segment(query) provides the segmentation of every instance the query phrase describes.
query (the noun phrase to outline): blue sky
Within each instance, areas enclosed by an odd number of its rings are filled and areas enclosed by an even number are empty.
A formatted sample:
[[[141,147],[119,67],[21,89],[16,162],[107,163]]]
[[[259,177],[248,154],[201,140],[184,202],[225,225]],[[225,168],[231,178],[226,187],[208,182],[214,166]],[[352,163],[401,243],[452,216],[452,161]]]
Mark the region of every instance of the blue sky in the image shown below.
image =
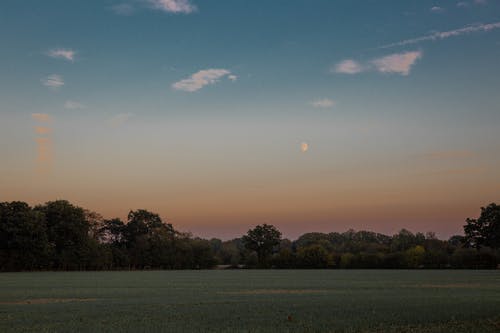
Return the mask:
[[[262,221],[276,223],[292,236],[312,226],[322,230],[361,228],[391,232],[398,227],[435,230],[444,235],[458,232],[465,217],[476,213],[479,206],[499,199],[500,101],[500,3],[492,0],[444,1],[246,1],[240,0],[22,1],[4,0],[0,5],[0,153],[6,157],[0,179],[3,188],[0,200],[27,200],[32,204],[63,197],[109,216],[124,216],[128,210],[139,206],[160,212],[182,228],[207,235],[223,231],[229,236]],[[363,214],[348,215],[359,206],[365,207]]]

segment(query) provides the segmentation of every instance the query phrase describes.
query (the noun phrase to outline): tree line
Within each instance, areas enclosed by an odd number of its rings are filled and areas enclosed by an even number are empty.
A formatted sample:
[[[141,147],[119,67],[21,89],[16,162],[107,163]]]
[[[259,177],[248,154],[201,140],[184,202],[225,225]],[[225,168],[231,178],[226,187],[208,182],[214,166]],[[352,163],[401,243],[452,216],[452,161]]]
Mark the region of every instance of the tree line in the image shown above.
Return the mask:
[[[0,202],[0,271],[63,270],[179,269],[207,269],[216,267],[235,268],[434,268],[496,268],[500,263],[500,206],[492,204],[482,208],[479,218],[466,220],[464,235],[453,236],[447,240],[440,240],[432,233],[413,233],[404,229],[392,236],[368,231],[354,231],[323,233],[313,232],[304,234],[294,241],[284,238],[276,227],[266,224],[256,226],[241,237],[225,241],[218,239],[203,239],[175,230],[172,224],[164,222],[159,215],[142,209],[129,212],[126,223],[118,218],[105,219],[99,214],[74,205],[62,199],[31,207],[25,202]]]

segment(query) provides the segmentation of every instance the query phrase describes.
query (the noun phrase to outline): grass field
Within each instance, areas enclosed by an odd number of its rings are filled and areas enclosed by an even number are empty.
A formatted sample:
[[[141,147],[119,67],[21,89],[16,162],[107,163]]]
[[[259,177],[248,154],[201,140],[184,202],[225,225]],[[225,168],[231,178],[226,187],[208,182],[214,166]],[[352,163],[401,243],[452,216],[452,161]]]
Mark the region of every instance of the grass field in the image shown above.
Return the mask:
[[[500,271],[459,271],[325,270],[243,270],[221,271],[206,271],[73,272],[11,273],[0,274],[0,332],[149,332],[153,331],[236,332],[479,332],[500,332]]]

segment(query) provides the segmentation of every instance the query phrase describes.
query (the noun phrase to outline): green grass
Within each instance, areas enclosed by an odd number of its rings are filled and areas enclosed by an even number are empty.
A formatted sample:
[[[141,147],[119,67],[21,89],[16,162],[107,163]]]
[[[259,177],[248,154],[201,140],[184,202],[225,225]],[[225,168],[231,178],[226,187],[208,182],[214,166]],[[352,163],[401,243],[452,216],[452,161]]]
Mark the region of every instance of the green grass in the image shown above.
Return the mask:
[[[313,270],[233,270],[229,271],[165,271],[6,273],[0,275],[0,332],[149,332],[153,331],[182,332],[424,332],[500,332],[500,271],[471,271]]]

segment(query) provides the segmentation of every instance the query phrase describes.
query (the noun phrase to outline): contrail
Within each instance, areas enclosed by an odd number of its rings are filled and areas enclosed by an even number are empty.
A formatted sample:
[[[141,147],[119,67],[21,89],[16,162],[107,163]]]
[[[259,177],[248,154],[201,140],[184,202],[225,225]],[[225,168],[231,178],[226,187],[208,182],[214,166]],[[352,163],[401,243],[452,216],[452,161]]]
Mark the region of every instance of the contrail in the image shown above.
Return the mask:
[[[380,48],[388,48],[407,45],[414,44],[425,41],[432,41],[439,40],[462,35],[471,33],[484,31],[485,32],[500,28],[500,21],[495,23],[485,24],[472,25],[457,29],[443,32],[437,32],[424,36],[406,40],[381,46]]]

